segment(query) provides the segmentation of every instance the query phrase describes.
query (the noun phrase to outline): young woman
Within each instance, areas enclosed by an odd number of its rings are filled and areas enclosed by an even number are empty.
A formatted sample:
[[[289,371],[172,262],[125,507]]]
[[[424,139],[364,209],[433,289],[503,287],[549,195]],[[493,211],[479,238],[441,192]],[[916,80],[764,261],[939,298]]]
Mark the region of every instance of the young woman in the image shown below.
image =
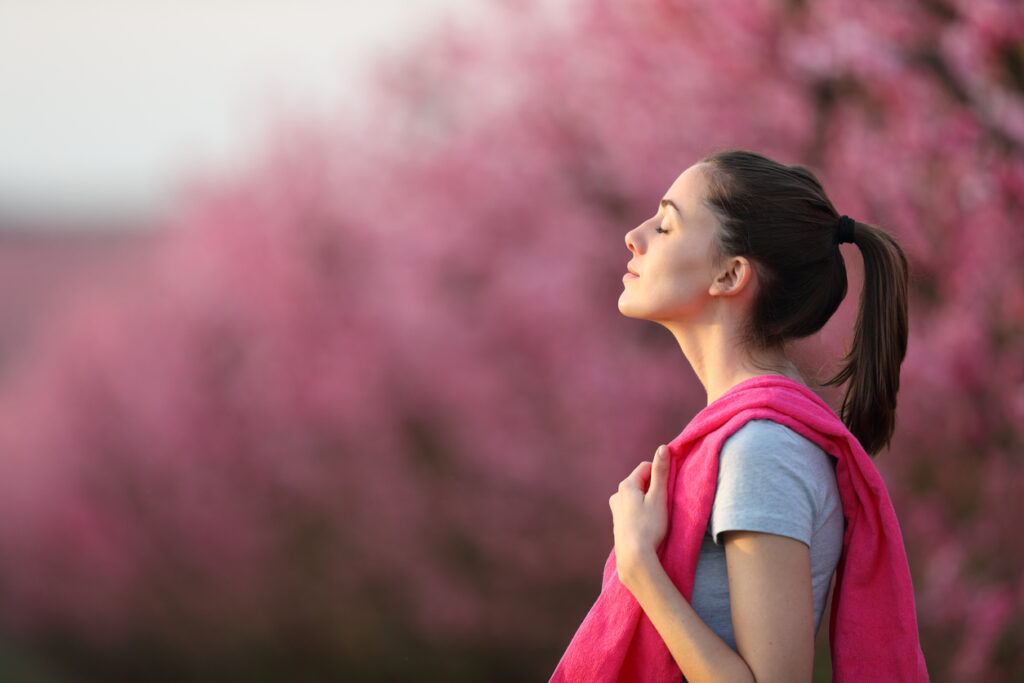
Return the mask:
[[[713,154],[682,173],[662,198],[657,213],[625,235],[631,256],[618,306],[623,315],[658,322],[672,333],[706,390],[709,404],[674,441],[637,467],[611,498],[615,546],[607,565],[601,595],[576,634],[552,681],[672,680],[705,681],[810,681],[814,641],[834,572],[836,581],[830,630],[835,680],[894,681],[928,679],[919,645],[910,576],[896,519],[883,484],[867,455],[883,449],[893,434],[899,374],[907,343],[906,261],[895,241],[880,229],[839,215],[816,178],[803,167],[784,165],[748,151]],[[839,243],[855,243],[864,257],[864,288],[851,348],[832,384],[848,383],[839,418],[817,397],[788,354],[788,342],[817,332],[835,312],[848,287]]]

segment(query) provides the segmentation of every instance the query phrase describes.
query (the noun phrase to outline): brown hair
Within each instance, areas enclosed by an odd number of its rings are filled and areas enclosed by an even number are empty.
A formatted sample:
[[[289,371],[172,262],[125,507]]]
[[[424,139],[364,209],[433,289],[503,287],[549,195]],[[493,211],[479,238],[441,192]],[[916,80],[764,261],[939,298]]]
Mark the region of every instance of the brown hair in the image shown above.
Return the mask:
[[[837,243],[838,214],[817,178],[805,167],[785,165],[751,152],[738,150],[715,154],[703,159],[709,187],[706,199],[722,223],[715,240],[720,255],[749,257],[761,284],[746,331],[747,342],[762,348],[777,347],[791,339],[803,338],[820,330],[836,310],[848,291],[845,264]],[[868,453],[875,454],[890,442],[895,426],[895,413],[900,369],[907,347],[907,264],[903,252],[893,238],[878,227],[856,221],[853,240],[863,254],[864,280],[852,345],[843,360],[842,369],[825,384],[837,386],[849,381],[840,410],[841,418]]]

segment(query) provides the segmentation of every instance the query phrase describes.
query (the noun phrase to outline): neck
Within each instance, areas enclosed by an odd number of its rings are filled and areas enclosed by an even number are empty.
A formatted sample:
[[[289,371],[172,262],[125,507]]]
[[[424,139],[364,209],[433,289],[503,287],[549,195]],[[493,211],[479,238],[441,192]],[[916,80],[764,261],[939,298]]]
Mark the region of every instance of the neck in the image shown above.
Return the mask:
[[[752,350],[742,343],[738,326],[717,322],[683,326],[662,323],[673,333],[681,349],[706,391],[708,405],[740,382],[757,376],[771,374],[785,376],[806,385],[796,366],[787,357],[784,349]]]

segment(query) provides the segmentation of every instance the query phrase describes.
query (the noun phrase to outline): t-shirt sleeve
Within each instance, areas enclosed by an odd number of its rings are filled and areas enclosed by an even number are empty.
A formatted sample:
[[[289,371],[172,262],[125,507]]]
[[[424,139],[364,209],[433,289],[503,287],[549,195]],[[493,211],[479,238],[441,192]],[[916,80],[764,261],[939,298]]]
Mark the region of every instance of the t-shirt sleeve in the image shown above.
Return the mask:
[[[813,444],[783,425],[767,420],[752,420],[727,439],[720,453],[718,486],[713,504],[709,528],[715,543],[722,544],[721,534],[727,531],[743,530],[770,533],[793,538],[809,545],[819,507],[813,470],[809,465],[815,457],[822,457],[822,452]]]

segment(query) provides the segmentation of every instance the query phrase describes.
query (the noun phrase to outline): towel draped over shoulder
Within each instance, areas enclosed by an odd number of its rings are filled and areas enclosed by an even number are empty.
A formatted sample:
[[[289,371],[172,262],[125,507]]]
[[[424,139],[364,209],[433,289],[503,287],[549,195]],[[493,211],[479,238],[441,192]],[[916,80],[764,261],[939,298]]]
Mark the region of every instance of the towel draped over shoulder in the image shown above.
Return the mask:
[[[834,682],[929,680],[919,640],[912,583],[900,529],[887,490],[871,459],[835,413],[812,390],[784,376],[766,375],[742,381],[701,411],[678,437],[668,444],[670,457],[668,533],[657,555],[670,578],[686,599],[691,600],[696,564],[716,492],[719,454],[725,440],[751,419],[770,419],[797,432],[837,459],[836,475],[845,521],[843,548],[836,573],[829,630]],[[663,641],[631,593],[618,580],[614,550],[605,565],[601,593],[570,643],[551,679],[552,683],[653,682],[680,680],[680,671]]]

